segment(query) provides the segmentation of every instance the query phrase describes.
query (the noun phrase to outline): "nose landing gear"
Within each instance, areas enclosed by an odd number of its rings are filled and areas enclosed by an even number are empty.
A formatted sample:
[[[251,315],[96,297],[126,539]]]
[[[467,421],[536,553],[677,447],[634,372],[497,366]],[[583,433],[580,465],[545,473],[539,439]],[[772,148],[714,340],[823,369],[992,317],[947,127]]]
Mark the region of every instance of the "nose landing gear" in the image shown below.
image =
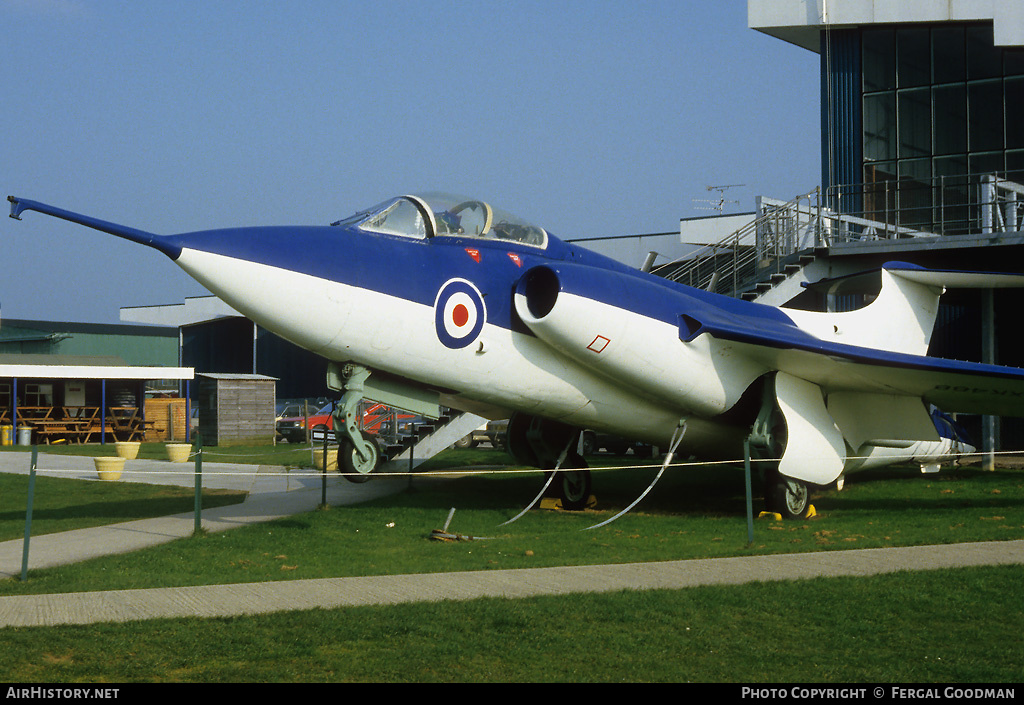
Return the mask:
[[[347,480],[357,483],[366,482],[379,467],[381,460],[381,451],[374,438],[361,430],[358,425],[358,406],[363,397],[365,380],[370,376],[370,370],[359,365],[350,364],[343,367],[342,374],[344,381],[344,392],[333,413],[335,435],[339,445],[338,453],[340,469]]]

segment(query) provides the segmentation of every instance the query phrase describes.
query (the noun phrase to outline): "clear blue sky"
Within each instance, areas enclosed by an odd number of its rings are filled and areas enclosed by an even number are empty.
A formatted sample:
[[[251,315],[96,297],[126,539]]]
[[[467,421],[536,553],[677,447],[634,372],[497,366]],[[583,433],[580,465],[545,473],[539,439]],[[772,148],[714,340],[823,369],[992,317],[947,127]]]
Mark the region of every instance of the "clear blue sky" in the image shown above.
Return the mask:
[[[0,196],[12,194],[161,234],[228,226],[326,223],[396,194],[439,189],[483,198],[567,238],[675,231],[680,218],[707,215],[708,184],[744,184],[728,192],[731,212],[752,210],[756,194],[788,199],[820,184],[818,56],[748,28],[745,1],[663,1],[304,1],[0,0],[0,64],[5,84],[0,104]],[[3,264],[0,311],[4,317],[117,323],[119,307],[171,303],[206,292],[158,252],[38,214],[26,213],[22,222],[0,217]]]

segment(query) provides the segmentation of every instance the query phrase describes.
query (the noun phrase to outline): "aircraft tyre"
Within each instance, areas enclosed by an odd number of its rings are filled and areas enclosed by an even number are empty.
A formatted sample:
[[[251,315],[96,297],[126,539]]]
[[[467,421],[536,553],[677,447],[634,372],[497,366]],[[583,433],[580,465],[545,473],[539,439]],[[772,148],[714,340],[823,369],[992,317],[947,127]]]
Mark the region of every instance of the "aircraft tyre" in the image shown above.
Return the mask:
[[[592,482],[590,470],[573,470],[560,473],[556,481],[558,493],[563,509],[571,511],[578,511],[585,508],[591,494]]]
[[[805,518],[810,506],[810,486],[805,482],[784,476],[776,471],[771,473],[766,478],[765,499],[768,510],[781,514],[784,519],[800,519]]]
[[[371,475],[379,468],[381,457],[379,448],[373,436],[360,431],[362,437],[370,451],[370,457],[364,460],[356,450],[348,438],[340,442],[338,454],[342,472],[346,480],[355,483],[362,483],[368,481]]]

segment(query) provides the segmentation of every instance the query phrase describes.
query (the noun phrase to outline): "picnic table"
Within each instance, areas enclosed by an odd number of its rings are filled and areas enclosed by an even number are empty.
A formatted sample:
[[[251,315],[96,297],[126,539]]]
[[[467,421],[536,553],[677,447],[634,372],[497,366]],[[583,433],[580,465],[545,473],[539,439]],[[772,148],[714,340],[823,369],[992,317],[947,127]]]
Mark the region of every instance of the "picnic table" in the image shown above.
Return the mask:
[[[62,411],[62,419],[66,426],[68,439],[80,443],[88,442],[94,434],[99,434],[101,430],[99,416],[101,407],[93,406],[63,406]]]
[[[79,443],[94,441],[101,437],[116,441],[144,441],[147,431],[153,428],[155,422],[143,420],[138,407],[108,407],[106,418],[101,417],[100,407],[77,406],[59,407],[17,407],[18,427],[31,427],[38,442],[49,444],[61,441]],[[4,416],[9,410],[0,410],[0,421]]]
[[[54,407],[50,406],[18,406],[16,410],[17,412],[16,425],[19,426],[30,424],[35,421],[49,419],[53,413]]]
[[[87,412],[83,414],[69,413],[67,407],[60,411],[52,407],[30,407],[25,406],[17,408],[18,427],[23,428],[27,427],[32,428],[37,441],[48,444],[61,441],[83,442],[86,432],[98,410],[98,406],[93,414]]]
[[[137,407],[110,407],[107,419],[116,440],[125,441],[140,441],[145,440],[146,430],[153,428],[153,422],[145,422],[141,416]]]
[[[64,440],[80,443],[91,422],[86,420],[66,419],[33,419],[29,425],[33,428],[38,440],[50,444],[56,440]]]

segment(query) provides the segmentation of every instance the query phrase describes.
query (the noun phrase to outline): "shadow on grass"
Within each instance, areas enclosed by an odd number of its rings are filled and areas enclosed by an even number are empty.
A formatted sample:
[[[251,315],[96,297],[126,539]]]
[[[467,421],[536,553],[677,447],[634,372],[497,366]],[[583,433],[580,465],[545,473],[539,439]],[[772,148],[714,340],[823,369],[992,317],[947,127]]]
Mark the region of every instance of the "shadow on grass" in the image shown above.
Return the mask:
[[[893,466],[851,474],[842,492],[819,487],[812,492],[812,500],[830,511],[880,512],[939,511],[974,508],[987,511],[1024,509],[1024,496],[1019,490],[1023,478],[1020,470],[983,471],[972,467],[947,469],[935,475],[922,475],[915,466]],[[694,468],[669,468],[634,510],[652,514],[702,516],[743,516],[746,512],[744,468],[733,465],[713,465]],[[412,506],[441,509],[447,506],[501,511],[512,516],[520,511],[536,496],[544,482],[544,475],[538,471],[530,474],[476,476],[454,479],[437,488],[416,487],[406,499]],[[592,468],[592,493],[597,501],[594,511],[612,513],[621,511],[645,491],[657,475],[658,468],[640,467],[608,470]],[[752,498],[755,515],[764,509],[762,482],[759,472],[752,473]]]
[[[695,470],[669,468],[637,507],[647,513],[737,515],[745,513],[745,487],[743,469],[729,466]],[[509,475],[478,475],[450,480],[438,485],[413,481],[413,490],[404,497],[407,506],[439,509],[443,506],[501,511],[512,516],[522,510],[537,495],[545,481],[544,475],[538,471],[534,473]],[[592,469],[592,493],[597,502],[594,511],[617,513],[630,504],[648,488],[658,473],[658,468],[641,467],[609,470]],[[755,477],[753,488],[755,503],[760,501],[760,481]]]
[[[194,498],[184,496],[175,498],[144,498],[127,501],[99,501],[65,505],[51,508],[35,506],[33,510],[33,520],[37,522],[51,520],[96,519],[119,519],[130,520],[191,512],[194,506]],[[244,500],[245,494],[238,493],[214,497],[204,495],[202,506],[206,508],[238,503]],[[0,512],[0,522],[13,521],[20,522],[25,520],[25,509],[13,511]]]

